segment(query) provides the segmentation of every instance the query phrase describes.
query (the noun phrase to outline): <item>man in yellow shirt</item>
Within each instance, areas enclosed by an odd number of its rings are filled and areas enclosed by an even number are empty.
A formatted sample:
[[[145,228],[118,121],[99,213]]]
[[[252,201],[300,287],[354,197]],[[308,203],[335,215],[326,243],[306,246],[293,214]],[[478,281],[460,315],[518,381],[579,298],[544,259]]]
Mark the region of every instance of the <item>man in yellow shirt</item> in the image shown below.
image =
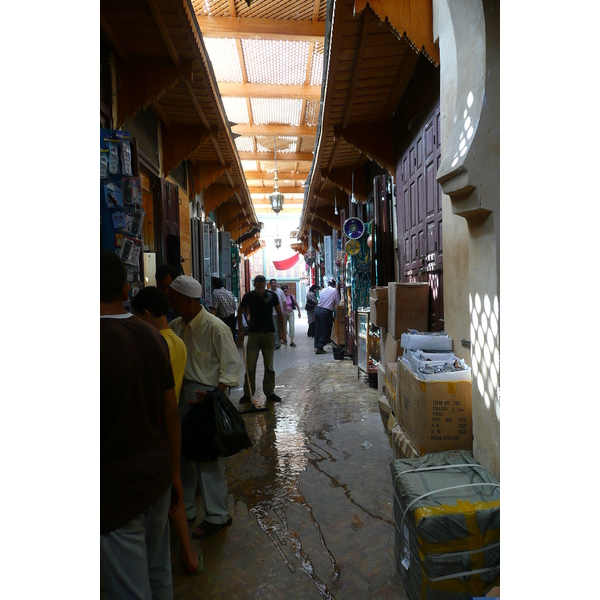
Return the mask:
[[[132,308],[135,315],[157,329],[166,340],[169,348],[170,359],[175,381],[176,396],[179,403],[180,395],[187,358],[187,349],[184,342],[172,331],[168,324],[166,315],[169,309],[169,302],[167,294],[156,287],[147,287],[139,291],[132,300]],[[185,505],[183,501],[175,512],[170,512],[171,521],[180,541],[182,561],[187,571],[192,574],[202,573],[203,569],[203,559],[201,549],[192,547],[186,517]]]

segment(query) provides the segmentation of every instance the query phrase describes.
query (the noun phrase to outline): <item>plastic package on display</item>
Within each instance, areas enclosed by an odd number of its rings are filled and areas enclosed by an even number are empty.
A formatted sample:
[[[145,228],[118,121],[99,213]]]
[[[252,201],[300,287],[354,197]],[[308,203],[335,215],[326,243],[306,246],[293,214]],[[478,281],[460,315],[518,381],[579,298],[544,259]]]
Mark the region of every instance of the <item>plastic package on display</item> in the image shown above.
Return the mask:
[[[416,459],[396,459],[390,464],[394,491],[393,508],[395,531],[394,558],[410,600],[470,600],[475,596],[483,596],[495,585],[499,585],[500,565],[500,483],[466,451],[450,451],[425,455]]]
[[[408,333],[402,333],[401,338],[401,347],[407,349],[433,351],[452,351],[453,347],[452,340],[448,335],[442,332],[421,332],[414,330],[409,330]]]

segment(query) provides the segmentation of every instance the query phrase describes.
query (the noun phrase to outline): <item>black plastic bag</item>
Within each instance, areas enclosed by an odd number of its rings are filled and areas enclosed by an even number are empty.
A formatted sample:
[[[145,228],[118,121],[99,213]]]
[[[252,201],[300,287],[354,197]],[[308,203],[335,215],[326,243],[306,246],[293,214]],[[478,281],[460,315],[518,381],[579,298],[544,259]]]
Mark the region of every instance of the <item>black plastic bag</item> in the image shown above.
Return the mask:
[[[181,442],[181,450],[183,455],[192,460],[203,462],[211,462],[216,460],[219,456],[212,432],[213,413],[214,413],[212,404],[207,398],[204,402],[192,405],[182,421]]]
[[[225,393],[217,387],[213,390],[207,392],[207,398],[202,402],[192,406],[182,421],[182,454],[192,460],[204,462],[215,461],[219,456],[224,457],[231,456],[253,445],[246,431],[245,422]]]
[[[212,393],[212,400],[214,416],[213,421],[213,437],[219,456],[226,457],[234,455],[244,449],[252,447],[252,443],[247,432],[245,422],[243,418],[222,390],[217,387]]]

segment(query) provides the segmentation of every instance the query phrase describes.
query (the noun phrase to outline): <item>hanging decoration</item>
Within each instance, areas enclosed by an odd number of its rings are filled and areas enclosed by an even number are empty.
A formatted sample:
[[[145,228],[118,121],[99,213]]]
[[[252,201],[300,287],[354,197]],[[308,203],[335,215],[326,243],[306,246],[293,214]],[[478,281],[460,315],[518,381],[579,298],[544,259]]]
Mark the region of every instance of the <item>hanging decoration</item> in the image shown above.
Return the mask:
[[[351,239],[358,239],[363,235],[365,227],[362,221],[356,217],[349,217],[344,223],[343,229],[346,236]]]
[[[355,204],[357,203],[357,200],[354,195],[354,169],[352,172],[352,187],[351,202]]]
[[[336,189],[334,186],[334,201],[335,215],[338,215],[337,203],[336,194]]]
[[[289,269],[293,267],[298,263],[299,259],[299,254],[297,253],[290,258],[279,261],[273,261],[274,268],[279,271],[284,271]]]
[[[357,255],[360,251],[360,243],[355,239],[351,239],[347,242],[346,247],[346,252],[351,256]]]

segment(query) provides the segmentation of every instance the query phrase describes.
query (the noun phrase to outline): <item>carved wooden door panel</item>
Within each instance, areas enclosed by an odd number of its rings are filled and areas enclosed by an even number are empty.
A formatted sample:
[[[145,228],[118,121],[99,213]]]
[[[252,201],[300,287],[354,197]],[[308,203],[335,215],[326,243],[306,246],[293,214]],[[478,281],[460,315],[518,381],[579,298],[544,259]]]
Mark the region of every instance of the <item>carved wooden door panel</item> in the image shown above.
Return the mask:
[[[437,181],[437,172],[441,159],[440,124],[440,109],[439,104],[425,121],[424,126],[417,132],[401,160],[398,186],[398,243],[400,274],[400,280],[405,282],[428,281],[430,285],[430,308],[429,331],[441,331],[444,325],[443,308],[443,248],[442,225],[442,190]]]

